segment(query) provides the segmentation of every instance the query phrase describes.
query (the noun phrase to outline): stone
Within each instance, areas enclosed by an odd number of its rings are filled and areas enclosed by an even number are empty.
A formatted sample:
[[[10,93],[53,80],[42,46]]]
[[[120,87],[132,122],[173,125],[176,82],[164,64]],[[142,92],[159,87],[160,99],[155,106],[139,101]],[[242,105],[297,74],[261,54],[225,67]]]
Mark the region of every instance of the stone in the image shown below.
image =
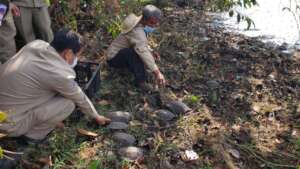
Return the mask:
[[[135,119],[142,121],[146,120],[148,115],[147,114],[146,110],[139,110],[141,111],[137,111],[134,115]]]
[[[113,135],[113,139],[116,143],[122,147],[127,146],[131,146],[135,144],[136,142],[136,141],[135,137],[129,134],[120,132],[115,133]]]
[[[116,130],[124,130],[128,128],[129,127],[128,124],[121,122],[112,122],[107,126],[109,129]]]
[[[169,110],[177,115],[183,114],[189,111],[191,111],[191,108],[190,108],[184,103],[180,101],[173,101],[169,103],[166,106]]]
[[[120,111],[117,111],[113,112],[109,112],[107,115],[107,117],[111,119],[112,122],[118,122],[129,123],[129,121],[130,121],[132,117],[130,113],[128,112]]]
[[[121,157],[127,160],[134,161],[143,159],[144,155],[143,150],[141,148],[130,146],[131,147],[126,147],[119,149],[119,151],[118,152]]]
[[[207,87],[211,89],[215,89],[219,88],[220,85],[217,81],[213,80],[209,80],[211,81],[207,81],[206,86],[207,84]]]

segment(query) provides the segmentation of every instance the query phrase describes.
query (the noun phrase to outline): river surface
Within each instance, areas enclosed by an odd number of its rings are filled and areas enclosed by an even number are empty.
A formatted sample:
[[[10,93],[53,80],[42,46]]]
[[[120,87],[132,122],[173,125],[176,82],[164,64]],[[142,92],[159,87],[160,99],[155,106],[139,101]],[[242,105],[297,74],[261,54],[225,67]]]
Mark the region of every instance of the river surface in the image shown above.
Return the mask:
[[[247,27],[247,23],[243,22],[237,23],[236,17],[229,17],[227,13],[222,14],[222,21],[219,21],[226,27],[228,31],[233,31],[244,34],[248,36],[255,37],[261,37],[263,41],[273,42],[279,45],[285,43],[291,46],[298,46],[294,44],[298,44],[300,46],[298,25],[300,25],[300,19],[299,21],[300,13],[300,8],[297,12],[296,7],[297,3],[300,7],[300,0],[257,0],[259,5],[253,7],[249,9],[243,9],[238,7],[234,9],[248,16],[253,20],[255,24],[255,28],[252,26],[250,30],[245,30]],[[282,10],[286,7],[288,7],[296,14],[296,18],[289,10]]]

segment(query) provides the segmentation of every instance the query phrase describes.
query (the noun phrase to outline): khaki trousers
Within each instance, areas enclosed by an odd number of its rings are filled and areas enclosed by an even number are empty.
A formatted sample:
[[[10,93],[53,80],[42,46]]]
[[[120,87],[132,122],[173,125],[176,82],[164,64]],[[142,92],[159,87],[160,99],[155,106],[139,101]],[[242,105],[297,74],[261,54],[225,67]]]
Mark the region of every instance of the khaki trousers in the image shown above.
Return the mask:
[[[38,39],[36,38],[43,40],[47,42],[51,42],[53,39],[53,33],[51,29],[51,21],[48,10],[48,7],[33,8],[29,7],[23,7],[19,6],[20,10],[21,16],[17,17],[14,17],[15,23],[18,31],[25,42],[26,43],[28,43],[32,41]]]
[[[38,140],[44,139],[55,127],[59,123],[65,119],[73,112],[75,108],[75,104],[70,100],[64,98],[60,96],[57,96],[45,103],[27,112],[23,119],[13,124],[4,123],[0,128],[1,130],[6,132],[11,137],[16,137],[24,135],[30,138]]]
[[[0,64],[5,62],[6,61],[16,53],[16,49],[15,40],[16,30],[12,15],[10,10],[9,10],[3,21],[1,26],[0,27]]]

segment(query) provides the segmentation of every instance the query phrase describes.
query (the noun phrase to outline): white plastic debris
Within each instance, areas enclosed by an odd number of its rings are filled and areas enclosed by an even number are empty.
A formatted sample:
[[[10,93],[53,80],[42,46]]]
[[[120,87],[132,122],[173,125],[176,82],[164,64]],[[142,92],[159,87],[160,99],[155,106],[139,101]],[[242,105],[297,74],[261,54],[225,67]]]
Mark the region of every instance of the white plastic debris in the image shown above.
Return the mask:
[[[228,151],[234,158],[239,159],[240,158],[240,154],[238,150],[234,149],[229,149]]]
[[[186,150],[184,153],[184,158],[183,156],[184,161],[193,161],[199,159],[199,157],[197,153],[193,150]]]

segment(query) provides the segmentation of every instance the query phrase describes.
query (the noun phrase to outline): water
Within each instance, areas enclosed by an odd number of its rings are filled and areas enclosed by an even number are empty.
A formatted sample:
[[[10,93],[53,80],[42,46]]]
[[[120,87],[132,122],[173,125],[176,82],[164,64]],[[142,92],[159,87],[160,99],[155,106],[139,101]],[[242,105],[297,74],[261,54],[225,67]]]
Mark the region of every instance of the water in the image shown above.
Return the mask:
[[[222,15],[224,19],[222,22],[228,29],[230,31],[234,31],[253,37],[262,37],[262,41],[270,41],[279,44],[286,43],[293,47],[298,41],[299,44],[299,31],[296,24],[300,24],[299,15],[300,17],[300,9],[296,12],[296,7],[297,3],[300,7],[300,0],[257,0],[259,5],[248,9],[242,9],[237,7],[236,9],[242,13],[248,15],[255,23],[255,30],[252,26],[250,30],[244,30],[248,27],[246,22],[237,23],[236,17],[229,17],[227,13]],[[283,11],[284,7],[291,7],[292,11],[296,13],[297,16],[296,21],[292,13],[288,12],[287,10]]]

